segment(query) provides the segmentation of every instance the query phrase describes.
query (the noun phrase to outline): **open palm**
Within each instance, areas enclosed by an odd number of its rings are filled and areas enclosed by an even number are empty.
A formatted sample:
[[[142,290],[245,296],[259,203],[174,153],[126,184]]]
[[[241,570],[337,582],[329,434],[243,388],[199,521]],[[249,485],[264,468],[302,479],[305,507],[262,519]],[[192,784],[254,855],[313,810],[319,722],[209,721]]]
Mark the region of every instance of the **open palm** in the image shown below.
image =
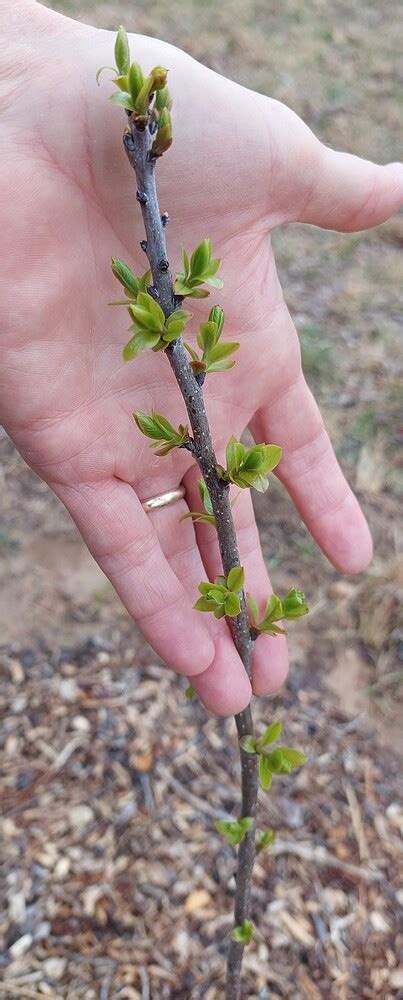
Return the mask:
[[[65,503],[91,551],[149,641],[169,665],[190,677],[206,705],[221,714],[240,710],[250,699],[250,685],[224,622],[207,621],[192,610],[199,581],[220,571],[218,547],[211,527],[177,523],[180,515],[197,506],[197,469],[187,451],[156,459],[132,422],[132,411],[158,409],[174,424],[187,420],[171,370],[163,355],[148,353],[126,365],[120,354],[126,338],[127,314],[106,305],[118,291],[110,270],[110,255],[122,257],[139,272],[146,269],[146,260],[139,246],[143,228],[135,197],[135,180],[119,143],[125,115],[107,103],[108,83],[95,87],[95,69],[111,60],[113,37],[35,6],[35,14],[19,23],[18,40],[0,84],[7,142],[1,151],[2,241],[2,323],[0,367],[0,419],[25,459]],[[222,258],[223,292],[211,298],[226,310],[225,333],[241,342],[235,370],[206,380],[206,403],[219,459],[230,433],[239,436],[248,425],[255,438],[283,445],[283,457],[278,471],[312,534],[338,569],[354,572],[364,567],[371,555],[371,539],[363,516],[337,464],[318,411],[302,375],[296,331],[283,300],[270,245],[270,229],[283,222],[299,220],[337,229],[360,230],[385,220],[403,202],[403,176],[398,164],[383,168],[324,148],[290,109],[224,79],[164,42],[133,36],[131,51],[147,71],[156,63],[167,65],[174,102],[174,145],[158,166],[159,204],[173,216],[168,235],[171,269],[179,267],[181,244],[191,250],[205,236],[211,237],[215,254]],[[234,510],[248,588],[263,601],[269,588],[249,494],[243,493]],[[276,690],[286,674],[286,649],[282,638],[261,637],[255,647],[253,684],[256,694]],[[183,481],[187,500],[146,515],[139,501],[177,487]],[[207,306],[190,299],[195,332]]]

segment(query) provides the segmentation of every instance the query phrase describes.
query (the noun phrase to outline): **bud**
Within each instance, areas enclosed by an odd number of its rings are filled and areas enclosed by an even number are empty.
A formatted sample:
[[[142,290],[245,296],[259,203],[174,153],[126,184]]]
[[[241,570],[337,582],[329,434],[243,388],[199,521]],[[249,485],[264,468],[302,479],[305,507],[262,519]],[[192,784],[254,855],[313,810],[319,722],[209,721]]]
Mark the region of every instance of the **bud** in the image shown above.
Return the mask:
[[[208,318],[209,322],[213,322],[217,325],[218,332],[217,341],[221,334],[223,328],[224,320],[224,311],[220,306],[216,305],[211,310]]]
[[[172,125],[170,113],[168,109],[164,108],[160,115],[157,133],[151,149],[151,155],[154,157],[158,157],[168,150],[172,143]]]
[[[150,75],[152,82],[152,90],[160,90],[166,87],[167,81],[167,69],[161,66],[156,66],[151,70]]]
[[[116,66],[120,75],[125,75],[128,73],[130,64],[130,53],[128,39],[126,32],[123,26],[120,26],[116,37],[114,53],[115,55]]]

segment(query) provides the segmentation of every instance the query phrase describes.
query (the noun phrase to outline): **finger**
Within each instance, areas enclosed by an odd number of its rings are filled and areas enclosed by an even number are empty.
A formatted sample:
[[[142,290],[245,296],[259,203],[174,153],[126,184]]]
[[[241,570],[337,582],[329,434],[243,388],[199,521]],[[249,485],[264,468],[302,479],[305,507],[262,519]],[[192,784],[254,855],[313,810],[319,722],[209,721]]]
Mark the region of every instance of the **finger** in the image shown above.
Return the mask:
[[[233,507],[233,514],[239,547],[241,564],[245,569],[246,589],[253,595],[262,611],[272,590],[261,548],[250,492],[245,490],[240,492]],[[254,694],[265,695],[273,693],[284,683],[288,669],[288,659],[286,639],[282,636],[271,637],[262,634],[255,643],[253,656],[252,679],[252,686]],[[223,571],[216,530],[210,525],[199,524],[195,526],[198,545],[208,578],[212,580]],[[187,472],[184,480],[189,504],[193,510],[202,509],[197,487],[198,474],[193,467]],[[205,674],[200,681],[205,683]]]
[[[326,431],[318,408],[306,383],[301,368],[291,380],[286,380],[276,394],[260,409],[251,422],[250,427],[256,441],[280,444],[283,450],[281,461],[275,472],[286,487],[311,534],[337,569],[347,573],[359,572],[367,566],[372,556],[372,543],[369,529],[362,511],[339,466]],[[289,335],[289,327],[294,325],[285,305],[280,320],[285,338]]]
[[[223,620],[217,620],[213,615],[194,612],[203,618],[215,647],[215,655],[208,669],[196,677],[191,677],[192,684],[206,708],[219,715],[225,716],[235,714],[245,708],[251,697],[251,687],[241,660],[235,648],[227,623]],[[192,606],[199,596],[198,586],[201,581],[206,579],[206,572],[198,549],[194,528],[190,519],[180,521],[181,516],[189,511],[187,503],[183,499],[180,503],[150,512],[149,517],[158,536],[162,550],[176,576],[182,583],[189,597],[189,602]],[[192,626],[188,623],[187,632],[188,636],[189,662],[191,663],[197,651]]]
[[[273,147],[273,132],[275,137],[276,158],[273,162],[270,201],[276,208],[283,207],[287,221],[299,221],[331,229],[348,232],[360,231],[382,223],[403,206],[403,163],[393,163],[381,166],[347,153],[335,151],[322,144],[300,118],[284,105],[271,101],[266,106],[269,136]]]
[[[171,668],[185,675],[193,675],[207,669],[215,654],[214,644],[202,616],[193,610],[188,594],[162,553],[156,532],[131,486],[116,478],[100,483],[53,487],[75,521],[90,551],[114,587],[123,603],[153,648]],[[190,657],[190,636],[192,653]]]

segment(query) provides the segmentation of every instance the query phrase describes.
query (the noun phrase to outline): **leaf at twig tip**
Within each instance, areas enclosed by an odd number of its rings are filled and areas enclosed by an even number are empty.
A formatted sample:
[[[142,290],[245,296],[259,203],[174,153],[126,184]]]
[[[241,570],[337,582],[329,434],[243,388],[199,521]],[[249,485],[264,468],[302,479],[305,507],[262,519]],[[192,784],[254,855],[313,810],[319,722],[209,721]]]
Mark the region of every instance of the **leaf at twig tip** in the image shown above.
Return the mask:
[[[126,74],[129,72],[130,64],[130,52],[127,34],[125,28],[121,25],[118,30],[115,42],[115,47],[114,51],[116,64],[118,70],[120,74]]]
[[[252,939],[254,932],[254,928],[253,923],[249,920],[244,920],[242,924],[234,928],[231,934],[232,941],[245,945],[249,944]]]

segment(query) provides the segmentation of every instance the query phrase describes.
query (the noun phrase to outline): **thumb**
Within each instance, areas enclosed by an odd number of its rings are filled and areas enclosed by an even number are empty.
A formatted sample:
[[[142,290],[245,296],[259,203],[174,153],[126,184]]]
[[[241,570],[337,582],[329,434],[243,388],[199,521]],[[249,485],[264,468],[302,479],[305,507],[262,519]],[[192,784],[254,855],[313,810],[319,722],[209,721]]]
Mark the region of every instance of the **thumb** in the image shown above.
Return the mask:
[[[311,180],[311,186],[304,205],[295,220],[319,226],[323,228],[347,232],[356,232],[376,226],[385,221],[403,206],[403,164],[393,163],[383,166],[378,165],[350,154],[334,151],[319,143],[319,150],[307,157],[305,168]]]
[[[382,223],[403,206],[403,163],[392,163],[382,167],[353,155],[332,150],[321,143],[299,117],[285,105],[266,98],[265,115],[272,173],[269,183],[269,211],[274,208],[274,216],[284,222],[302,222],[330,229],[347,232],[360,231]]]

